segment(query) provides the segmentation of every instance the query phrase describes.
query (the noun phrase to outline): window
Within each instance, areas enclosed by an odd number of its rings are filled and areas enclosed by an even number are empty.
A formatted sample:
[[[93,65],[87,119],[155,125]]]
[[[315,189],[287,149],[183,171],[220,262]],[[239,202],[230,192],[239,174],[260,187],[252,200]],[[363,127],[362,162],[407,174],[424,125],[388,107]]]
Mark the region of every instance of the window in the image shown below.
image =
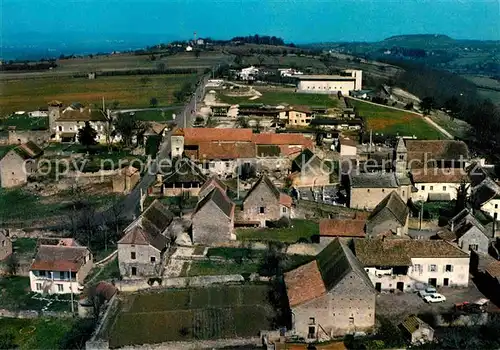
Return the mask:
[[[156,259],[156,257],[152,256],[150,259],[151,263],[155,263]]]
[[[422,271],[422,265],[420,264],[416,264],[414,265],[413,266],[413,271],[415,272],[419,272],[421,275]]]
[[[370,189],[367,189],[367,192],[370,192]]]
[[[45,277],[46,275],[46,271],[42,270],[38,272],[38,275],[41,277]]]
[[[226,162],[225,164],[227,169],[228,168],[230,167],[230,162]]]
[[[63,284],[57,284],[58,292],[62,292],[64,291],[64,287]]]
[[[58,127],[58,128],[61,133],[63,131],[63,127],[61,126]]]
[[[353,326],[354,324],[354,317],[349,317],[349,325]]]
[[[403,189],[402,194],[403,198],[405,195],[405,191]]]
[[[382,193],[386,192],[385,191],[385,189],[382,189]]]
[[[308,329],[308,338],[311,339],[315,338],[315,327],[313,326],[309,326]]]
[[[282,210],[283,213],[286,213],[287,212],[287,208],[285,207],[283,207]]]
[[[3,248],[4,246],[5,248],[6,243],[5,240],[2,240],[1,244]]]
[[[443,186],[443,191],[446,191],[447,187],[445,186]]]
[[[404,155],[399,155],[399,160],[404,160]]]
[[[453,266],[449,264],[445,265],[445,272],[453,272]]]
[[[425,186],[422,185],[421,188],[421,190],[425,190]]]
[[[131,270],[131,274],[132,276],[136,276],[137,275],[137,271],[136,267],[132,267]]]
[[[210,168],[214,168],[215,167],[215,163],[214,162],[210,162],[209,166]]]
[[[437,272],[437,266],[438,265],[433,264],[429,265],[429,272]]]
[[[495,209],[498,209],[498,204],[495,204]]]
[[[41,291],[42,289],[42,283],[36,283],[36,289],[37,291]]]
[[[59,272],[59,275],[60,279],[64,279],[65,277],[65,272],[63,271],[64,272]]]
[[[266,213],[265,212],[265,207],[260,207],[259,209],[259,213],[262,214]]]
[[[433,186],[430,186],[430,191],[434,190],[433,189]]]
[[[472,251],[477,251],[478,249],[478,244],[470,244],[469,246],[469,250]]]
[[[131,259],[134,260],[136,259],[136,253],[135,252],[131,252]]]

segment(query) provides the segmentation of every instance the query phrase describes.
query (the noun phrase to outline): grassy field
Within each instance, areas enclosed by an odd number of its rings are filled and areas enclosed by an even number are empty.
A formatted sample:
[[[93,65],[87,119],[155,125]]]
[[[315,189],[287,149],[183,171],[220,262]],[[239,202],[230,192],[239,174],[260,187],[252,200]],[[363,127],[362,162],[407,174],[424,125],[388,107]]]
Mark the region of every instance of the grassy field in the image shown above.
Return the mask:
[[[415,136],[420,139],[441,139],[446,138],[440,132],[430,125],[421,117],[415,114],[389,108],[351,99],[351,103],[356,109],[360,116],[364,118],[366,122],[366,130],[372,130],[377,133],[383,133],[384,135]]]
[[[14,115],[16,114],[0,119],[0,129],[7,130],[8,127],[15,126],[17,130],[44,130],[49,128],[49,121],[48,117],[30,117],[26,114],[20,115]]]
[[[218,96],[221,102],[233,104],[258,104],[260,103],[272,105],[277,105],[283,103],[294,105],[300,105],[332,108],[339,105],[339,99],[335,96],[320,94],[303,94],[292,92],[283,92],[265,91],[262,96],[254,100],[249,100],[249,97],[240,97],[228,96],[220,94]]]
[[[252,65],[257,66],[261,65],[270,66],[291,67],[295,67],[299,69],[303,69],[308,68],[312,69],[325,70],[326,68],[325,64],[319,60],[311,57],[299,56],[292,56],[288,55],[283,57],[283,56],[254,55],[253,55],[248,56],[244,56],[242,62],[242,66],[248,66]],[[259,61],[262,60],[262,63]]]
[[[274,315],[274,310],[267,300],[269,287],[265,285],[245,285],[243,286],[221,286],[198,289],[177,290],[131,295],[127,297],[110,331],[110,347],[114,348],[136,344],[150,344],[171,341],[180,341],[258,336],[260,330],[269,329]]]
[[[61,345],[61,341],[67,332],[71,330],[75,321],[71,319],[45,318],[27,319],[0,318],[0,336],[4,342],[8,339],[12,339],[12,344],[6,343],[7,348],[18,348],[22,350],[27,349],[58,349]]]
[[[170,110],[166,111],[156,110],[147,110],[134,112],[137,119],[139,120],[146,121],[165,122],[173,120],[173,114],[177,114],[183,109],[181,108],[177,109],[179,110]]]
[[[292,243],[304,240],[310,242],[311,238],[312,237],[319,234],[319,226],[316,222],[305,220],[296,219],[292,221],[292,227],[286,228],[241,228],[236,230],[237,240],[264,241],[278,241]]]
[[[74,78],[70,76],[55,76],[27,79],[2,79],[3,92],[0,97],[0,115],[5,115],[20,110],[28,111],[35,110],[41,107],[46,107],[48,102],[52,100],[58,100],[66,104],[70,104],[74,102],[79,102],[85,105],[96,106],[100,105],[103,97],[109,102],[118,101],[120,108],[127,107],[149,107],[151,98],[157,98],[158,106],[171,106],[175,101],[173,93],[181,88],[185,82],[196,82],[197,76],[193,75],[155,75],[147,76],[143,75],[100,77],[94,80],[89,80],[85,78]]]

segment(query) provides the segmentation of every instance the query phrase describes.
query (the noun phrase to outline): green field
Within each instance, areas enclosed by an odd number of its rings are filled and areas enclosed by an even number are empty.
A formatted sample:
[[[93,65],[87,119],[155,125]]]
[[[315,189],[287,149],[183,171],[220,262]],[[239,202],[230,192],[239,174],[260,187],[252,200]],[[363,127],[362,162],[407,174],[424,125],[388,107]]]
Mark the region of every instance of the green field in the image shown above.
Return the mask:
[[[14,114],[7,117],[0,119],[0,129],[6,130],[12,126],[16,127],[16,130],[45,130],[49,128],[49,121],[48,117],[29,117],[27,114],[19,115]]]
[[[160,123],[170,121],[174,120],[173,119],[173,114],[177,114],[182,110],[180,107],[179,109],[163,111],[161,110],[146,110],[133,112],[138,120],[160,122]]]
[[[5,318],[0,318],[0,330],[1,344],[7,348],[32,349],[59,349],[62,345],[62,341],[65,336],[72,328],[75,322],[73,319],[49,318],[23,319]]]
[[[124,297],[123,305],[110,329],[109,346],[113,348],[136,344],[151,344],[172,341],[181,341],[215,339],[258,336],[260,330],[269,329],[274,315],[274,310],[267,300],[269,287],[265,285],[246,285],[242,286],[221,286],[196,289],[172,290],[162,292],[138,294]]]
[[[292,105],[303,105],[313,107],[327,107],[329,108],[336,107],[340,104],[337,96],[321,94],[304,94],[296,93],[292,91],[288,92],[284,92],[264,91],[259,99],[249,100],[249,97],[240,97],[228,96],[221,94],[217,95],[221,102],[233,104],[260,104],[277,105],[282,103],[286,103]]]
[[[70,76],[51,76],[26,79],[20,79],[10,78],[1,80],[3,91],[0,97],[0,115],[5,115],[20,110],[27,111],[36,110],[47,105],[51,100],[58,100],[67,105],[76,102],[91,106],[101,106],[103,96],[108,103],[116,101],[119,103],[119,108],[130,107],[149,107],[151,98],[157,98],[158,106],[169,106],[175,103],[173,93],[181,88],[185,82],[196,82],[197,74],[180,75],[143,75],[98,77],[94,80],[89,80],[85,78],[74,78]]]
[[[237,240],[262,241],[278,241],[290,243],[294,243],[300,241],[311,241],[311,238],[319,234],[319,227],[318,223],[311,221],[298,219],[294,219],[292,222],[292,227],[284,228],[241,228],[236,230]]]
[[[350,101],[360,116],[364,118],[366,125],[365,129],[368,131],[371,130],[376,133],[381,133],[385,135],[413,136],[414,135],[419,139],[443,139],[446,137],[430,125],[421,117],[415,114],[393,109],[380,105],[376,105],[352,99]]]

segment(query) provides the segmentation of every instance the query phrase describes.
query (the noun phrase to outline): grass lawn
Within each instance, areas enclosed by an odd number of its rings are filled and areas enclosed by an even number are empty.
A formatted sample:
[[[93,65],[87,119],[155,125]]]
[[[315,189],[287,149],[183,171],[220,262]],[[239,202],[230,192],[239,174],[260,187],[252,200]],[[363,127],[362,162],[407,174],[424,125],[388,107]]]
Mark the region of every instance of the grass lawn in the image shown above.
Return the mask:
[[[377,133],[382,133],[388,135],[411,136],[415,135],[419,139],[445,139],[445,136],[429,124],[421,117],[415,114],[405,112],[384,107],[352,99],[350,101],[356,109],[360,116],[364,118],[366,122],[366,131],[372,130]]]
[[[134,112],[138,120],[146,121],[165,122],[173,120],[173,114],[178,114],[181,109],[177,110],[170,110],[166,111],[158,110],[147,110]]]
[[[85,105],[101,105],[103,96],[108,102],[119,101],[119,108],[130,107],[149,107],[151,98],[155,97],[158,101],[158,106],[171,106],[175,101],[173,93],[181,88],[185,82],[195,82],[197,78],[196,74],[180,75],[142,75],[99,77],[93,81],[86,78],[74,78],[70,76],[55,76],[27,79],[8,79],[2,80],[3,92],[0,96],[0,115],[5,115],[18,110],[36,110],[41,107],[46,107],[48,102],[55,99],[67,104],[79,102]]]
[[[13,241],[13,249],[16,254],[21,255],[25,255],[34,254],[36,247],[37,243],[37,239],[31,238],[18,238],[14,240]]]
[[[319,234],[319,227],[318,223],[312,221],[298,219],[294,219],[290,228],[241,228],[236,230],[237,240],[264,241],[278,241],[290,243],[294,243],[303,240],[310,241],[312,237]]]
[[[3,339],[12,338],[13,342],[8,347],[15,347],[21,349],[58,349],[61,345],[61,341],[67,332],[71,330],[75,322],[73,319],[45,318],[26,319],[0,318],[0,335]]]
[[[8,127],[15,126],[17,130],[44,130],[48,129],[49,125],[49,121],[48,117],[30,117],[26,114],[20,115],[13,114],[5,118],[0,118],[0,129],[8,130]],[[0,102],[2,98],[0,95]]]
[[[218,286],[195,289],[175,290],[168,290],[163,292],[138,294],[126,296],[123,304],[127,307],[122,308],[110,330],[110,347],[114,348],[137,344],[151,344],[172,341],[181,341],[258,336],[260,329],[269,329],[275,312],[267,300],[269,287],[265,285],[243,285],[241,286]]]
[[[277,105],[283,103],[287,103],[293,105],[302,105],[320,107],[326,107],[330,108],[338,106],[339,102],[337,96],[321,94],[304,94],[292,92],[283,92],[265,91],[259,99],[249,100],[249,97],[236,97],[219,94],[218,97],[221,101],[221,102],[233,104],[247,103],[256,104],[260,103],[272,105]]]
[[[3,158],[4,155],[10,150],[16,146],[14,146],[8,145],[10,146],[0,146],[0,159]]]
[[[71,311],[70,299],[70,295],[60,295],[42,296],[30,291],[30,282],[29,277],[14,276],[0,278],[0,308],[4,308],[10,310],[40,310],[46,307],[51,311]]]
[[[118,279],[120,275],[118,261],[116,256],[112,261],[108,262],[104,267],[94,267],[90,273],[85,280],[85,283],[88,283],[88,281],[92,281],[92,284],[95,284],[101,281],[110,281],[114,279]]]

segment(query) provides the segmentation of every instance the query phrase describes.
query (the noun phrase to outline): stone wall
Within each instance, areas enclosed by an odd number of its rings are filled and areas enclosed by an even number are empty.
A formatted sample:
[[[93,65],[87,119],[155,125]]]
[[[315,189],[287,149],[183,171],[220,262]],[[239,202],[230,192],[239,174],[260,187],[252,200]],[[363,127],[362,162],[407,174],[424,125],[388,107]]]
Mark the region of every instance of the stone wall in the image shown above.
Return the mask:
[[[40,145],[50,140],[51,134],[49,130],[39,130],[33,131],[25,130],[27,131],[17,130],[10,130],[8,137],[8,144],[13,145],[25,143],[29,141],[32,141]]]
[[[27,319],[42,317],[59,317],[72,318],[74,315],[69,312],[63,312],[47,311],[25,310],[21,310],[15,311],[4,309],[0,309],[0,317],[17,318],[29,318]]]
[[[123,276],[135,278],[134,277],[140,278],[150,276],[156,276],[159,274],[162,260],[161,252],[149,245],[135,245],[134,247],[130,244],[118,244],[118,257],[120,273]],[[136,269],[135,275],[132,274],[132,268]],[[132,259],[132,253],[135,253],[135,259]],[[151,262],[152,258],[154,258],[155,262]]]
[[[207,203],[194,214],[192,218],[192,238],[194,244],[212,245],[219,242],[224,242],[232,239],[233,229],[233,224],[231,219],[226,216],[216,205],[213,201]]]

